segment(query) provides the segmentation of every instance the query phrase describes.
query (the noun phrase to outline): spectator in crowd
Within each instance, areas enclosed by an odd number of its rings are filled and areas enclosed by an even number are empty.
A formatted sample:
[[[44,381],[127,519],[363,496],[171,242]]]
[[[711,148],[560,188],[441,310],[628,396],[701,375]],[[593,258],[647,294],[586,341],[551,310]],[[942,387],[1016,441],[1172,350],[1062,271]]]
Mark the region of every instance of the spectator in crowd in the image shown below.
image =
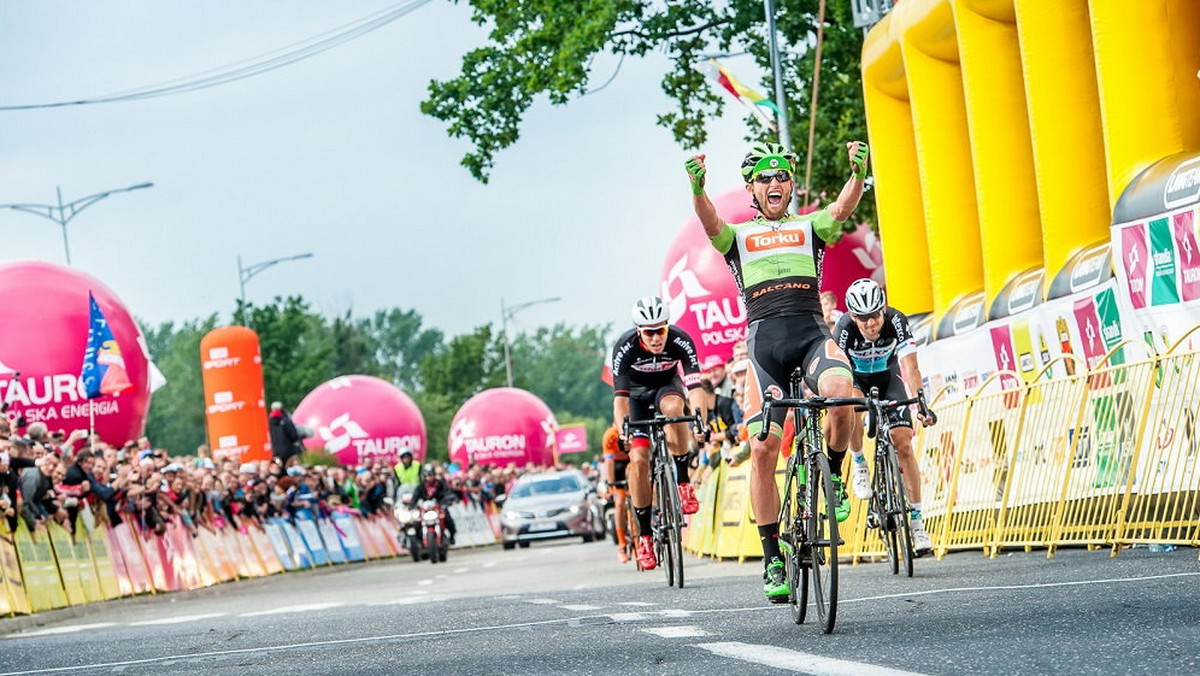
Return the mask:
[[[64,525],[68,514],[55,500],[53,488],[53,475],[59,464],[58,456],[51,454],[44,454],[40,464],[22,470],[19,479],[19,488],[22,498],[20,514],[31,531],[38,525],[45,523],[51,518]]]
[[[302,452],[302,438],[290,415],[283,407],[281,402],[276,401],[271,404],[271,410],[268,417],[269,424],[270,440],[274,456],[279,459],[285,467],[293,457],[299,457]]]
[[[710,381],[716,392],[724,396],[730,396],[732,386],[732,382],[727,378],[727,367],[726,362],[716,355],[710,355],[704,362],[704,368],[702,377]]]
[[[822,309],[823,320],[831,332],[838,320],[844,313],[838,310],[838,296],[831,291],[823,291],[820,295],[820,301]]]

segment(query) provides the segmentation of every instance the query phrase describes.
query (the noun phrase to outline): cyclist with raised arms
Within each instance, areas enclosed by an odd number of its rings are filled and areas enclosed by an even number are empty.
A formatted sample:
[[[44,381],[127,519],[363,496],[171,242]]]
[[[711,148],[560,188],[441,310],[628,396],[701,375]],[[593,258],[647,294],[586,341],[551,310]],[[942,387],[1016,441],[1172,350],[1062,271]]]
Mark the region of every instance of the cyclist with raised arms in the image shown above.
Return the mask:
[[[684,163],[692,185],[694,209],[713,246],[724,256],[736,280],[747,310],[750,371],[748,375],[746,417],[752,455],[750,497],[764,552],[764,593],[771,602],[787,602],[790,593],[778,540],[780,499],[775,477],[782,436],[783,408],[772,412],[772,420],[763,422],[762,411],[763,396],[785,397],[793,370],[802,367],[807,388],[825,397],[849,397],[853,391],[850,366],[842,350],[833,342],[824,320],[818,291],[825,243],[837,234],[862,197],[869,148],[860,142],[847,143],[848,157],[853,173],[832,205],[804,216],[787,212],[795,187],[793,176],[798,158],[781,145],[767,142],[754,145],[741,164],[741,174],[759,215],[742,224],[726,224],[704,191],[706,168],[704,155],[696,155]],[[850,514],[841,472],[854,418],[848,407],[832,407],[827,414],[828,431],[826,442],[836,493],[842,498],[834,511],[839,522]],[[771,432],[765,441],[758,441],[757,435],[767,423]]]
[[[668,309],[660,298],[649,296],[638,299],[632,309],[633,327],[617,339],[612,354],[612,369],[614,392],[613,416],[615,426],[620,430],[627,415],[632,422],[652,419],[656,412],[668,417],[685,416],[685,394],[694,411],[698,411],[702,420],[706,419],[704,392],[700,388],[700,365],[694,342],[686,332],[668,323]],[[646,429],[634,429],[626,443],[629,460],[626,470],[632,504],[640,533],[637,548],[638,563],[646,571],[658,566],[651,531],[650,438]],[[686,423],[667,426],[666,435],[670,452],[674,459],[683,514],[691,514],[699,511],[699,504],[688,478],[690,441]],[[678,375],[682,367],[683,379]]]
[[[872,279],[864,278],[851,283],[845,296],[849,312],[839,319],[834,329],[834,339],[849,356],[852,366],[855,387],[863,394],[875,386],[884,400],[900,400],[910,398],[922,387],[922,377],[919,369],[916,344],[912,336],[906,315],[888,306],[882,289]],[[921,477],[919,464],[912,450],[913,426],[910,408],[892,409],[889,414],[890,436],[896,451],[910,505],[910,525],[914,549],[918,556],[932,552],[932,542],[923,524],[921,513]],[[871,482],[862,448],[862,426],[854,425],[849,447],[853,457],[853,485],[856,495],[864,501],[872,496]],[[935,421],[918,411],[916,416],[923,426],[932,425]]]

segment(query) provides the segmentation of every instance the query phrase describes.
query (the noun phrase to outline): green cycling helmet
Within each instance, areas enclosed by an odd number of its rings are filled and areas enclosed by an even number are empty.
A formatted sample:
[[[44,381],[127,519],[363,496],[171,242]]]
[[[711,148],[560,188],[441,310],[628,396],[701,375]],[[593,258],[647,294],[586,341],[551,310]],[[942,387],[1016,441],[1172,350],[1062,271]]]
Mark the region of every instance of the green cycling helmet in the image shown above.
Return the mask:
[[[749,184],[753,179],[754,175],[760,171],[771,169],[783,169],[794,172],[797,161],[797,157],[783,145],[772,142],[763,142],[753,145],[742,162],[741,171],[744,181]]]

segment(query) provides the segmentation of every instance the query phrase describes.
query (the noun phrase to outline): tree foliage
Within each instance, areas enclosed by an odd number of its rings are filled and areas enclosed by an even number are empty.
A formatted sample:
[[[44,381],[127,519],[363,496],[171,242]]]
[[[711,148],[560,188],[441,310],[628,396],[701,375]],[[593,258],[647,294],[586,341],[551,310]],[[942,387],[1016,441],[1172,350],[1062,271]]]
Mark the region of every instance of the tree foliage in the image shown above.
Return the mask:
[[[291,297],[260,306],[246,305],[246,318],[260,337],[267,401],[278,400],[291,410],[316,386],[339,375],[371,374],[392,382],[411,396],[425,417],[430,458],[446,459],[449,426],[459,407],[475,393],[506,384],[503,343],[490,324],[446,340],[441,330],[425,327],[421,316],[412,310],[382,310],[369,317],[357,318],[348,313],[330,319],[314,311],[302,297]],[[611,408],[611,390],[598,379],[604,359],[606,327],[573,327],[559,326],[513,337],[512,350],[517,385],[541,397],[566,422],[584,422],[597,430],[592,442],[596,448]],[[199,349],[201,338],[221,323],[215,314],[209,318],[143,327],[151,353],[169,384],[154,394],[146,432],[156,444],[177,453],[190,453],[205,440],[205,410]],[[241,306],[231,316],[241,318]]]
[[[587,93],[594,57],[601,54],[638,58],[652,51],[664,53],[673,61],[661,84],[664,92],[676,103],[675,109],[658,113],[657,120],[685,149],[699,149],[708,140],[707,121],[719,115],[730,99],[693,66],[711,54],[749,52],[763,73],[771,73],[763,0],[731,0],[722,4],[701,0],[471,0],[473,22],[490,27],[489,43],[465,55],[460,76],[444,81],[432,81],[421,111],[447,123],[449,135],[468,139],[474,145],[461,162],[479,181],[487,182],[498,152],[518,141],[523,117],[541,95],[557,106]],[[834,0],[827,2],[813,166],[813,190],[836,193],[849,175],[843,143],[866,138],[859,70],[863,35],[853,26],[850,3]],[[802,157],[806,148],[819,0],[777,1],[776,17],[791,139]],[[763,130],[748,116],[748,140],[763,137]],[[764,92],[774,92],[769,79],[757,87]]]

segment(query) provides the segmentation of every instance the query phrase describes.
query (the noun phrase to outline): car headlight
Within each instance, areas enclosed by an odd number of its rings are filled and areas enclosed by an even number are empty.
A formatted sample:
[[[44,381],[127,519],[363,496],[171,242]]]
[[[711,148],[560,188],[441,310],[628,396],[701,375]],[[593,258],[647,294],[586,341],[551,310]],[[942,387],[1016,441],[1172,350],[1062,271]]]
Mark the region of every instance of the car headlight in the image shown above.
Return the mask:
[[[570,512],[573,514],[580,514],[583,510],[582,505],[577,504],[570,506]]]
[[[518,519],[517,515],[512,512],[502,512],[500,516],[501,520],[505,522],[511,523],[517,521]]]

